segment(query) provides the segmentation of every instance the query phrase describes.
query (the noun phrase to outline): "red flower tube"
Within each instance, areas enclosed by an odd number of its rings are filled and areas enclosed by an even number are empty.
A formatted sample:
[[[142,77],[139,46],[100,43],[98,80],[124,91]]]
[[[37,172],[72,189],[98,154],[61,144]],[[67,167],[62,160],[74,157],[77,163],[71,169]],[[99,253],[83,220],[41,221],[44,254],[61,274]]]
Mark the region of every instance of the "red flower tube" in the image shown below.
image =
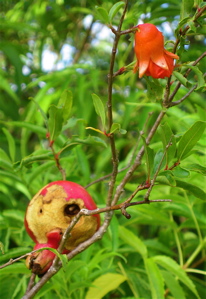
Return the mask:
[[[174,60],[179,58],[177,55],[167,51],[164,48],[164,38],[161,32],[157,29],[155,25],[147,23],[143,24],[137,26],[138,29],[135,34],[135,53],[137,58],[137,62],[134,68],[135,73],[139,68],[139,78],[141,78],[144,74],[148,76],[152,76],[154,78],[161,78],[170,77],[173,71],[174,67]]]

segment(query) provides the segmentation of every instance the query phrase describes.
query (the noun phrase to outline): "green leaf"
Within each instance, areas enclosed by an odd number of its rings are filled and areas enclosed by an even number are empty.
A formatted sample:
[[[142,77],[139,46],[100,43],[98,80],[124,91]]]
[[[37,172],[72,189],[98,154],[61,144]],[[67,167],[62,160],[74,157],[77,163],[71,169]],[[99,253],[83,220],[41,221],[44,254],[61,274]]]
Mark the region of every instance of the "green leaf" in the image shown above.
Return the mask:
[[[38,110],[41,114],[44,120],[46,125],[48,124],[48,119],[45,113],[38,103],[37,102],[36,100],[31,97],[30,96],[29,100],[33,101],[35,105],[36,105]]]
[[[92,136],[90,134],[87,138],[83,139],[76,137],[78,136],[73,136],[71,140],[65,144],[67,145],[65,146],[69,146],[71,142],[72,143],[85,144],[87,145],[104,146],[106,149],[107,147],[107,146],[106,142],[102,139],[96,136]]]
[[[70,155],[71,150],[76,146],[80,144],[81,143],[75,142],[71,142],[71,143],[62,148],[58,153],[61,158],[63,157],[67,157],[68,155],[69,153]]]
[[[153,260],[162,267],[164,268],[174,275],[193,292],[196,296],[196,297],[200,299],[195,286],[191,280],[177,262],[171,258],[166,256],[156,256],[152,258],[154,259]]]
[[[85,299],[92,299],[90,298],[100,299],[102,298],[111,291],[114,290],[116,290],[119,286],[120,284],[127,280],[127,277],[124,276],[120,274],[112,273],[108,273],[100,276],[92,282],[92,285],[94,285],[90,287],[86,295]]]
[[[154,175],[159,167],[162,160],[164,154],[161,148],[160,150],[158,150],[154,157],[154,164],[151,176],[155,176]],[[160,167],[161,170],[164,165],[164,163],[162,163],[162,167]]]
[[[0,263],[5,262],[3,261],[8,261],[8,260],[16,258],[25,254],[29,252],[28,247],[19,247],[15,248],[9,249],[10,250],[2,255],[1,254],[0,252]]]
[[[206,196],[206,194],[203,190],[196,186],[183,181],[177,180],[176,181],[176,186],[180,188],[182,188],[187,191],[192,193],[195,196],[200,199],[205,200]]]
[[[147,83],[147,96],[150,101],[154,102],[162,99],[163,92],[163,88],[159,81],[155,79],[148,77],[144,76],[145,79]]]
[[[2,149],[0,147],[0,166],[5,169],[12,169],[12,163],[6,152]]]
[[[8,143],[10,156],[13,163],[15,160],[15,155],[16,151],[15,142],[13,137],[9,131],[5,128],[2,128],[3,131],[7,139]]]
[[[148,259],[144,259],[145,268],[149,279],[152,296],[153,299],[164,299],[164,282],[160,271],[156,264],[152,258],[146,258]]]
[[[110,130],[110,134],[115,133],[113,132],[117,131],[122,134],[126,134],[127,131],[123,129],[121,129],[121,125],[118,123],[113,123]]]
[[[186,299],[184,292],[177,279],[175,279],[174,274],[173,276],[170,272],[162,270],[161,272],[165,281],[166,284],[174,298],[177,298]]]
[[[57,137],[58,137],[61,132],[63,124],[64,119],[63,121],[62,109],[55,106],[56,105],[51,105],[49,108],[49,116],[48,127],[50,135],[50,141],[55,141]]]
[[[105,108],[103,103],[99,97],[95,94],[93,92],[92,96],[93,102],[95,109],[96,112],[98,116],[100,116],[103,128],[104,131],[105,129],[105,118],[106,120],[105,113]]]
[[[198,173],[201,173],[202,175],[206,175],[206,167],[203,166],[199,164],[196,163],[190,164],[185,167],[191,171],[194,171]]]
[[[89,129],[99,133],[103,135],[104,135],[106,134],[102,131],[93,127],[86,127],[87,131]]]
[[[119,232],[118,234],[119,230],[119,223],[115,214],[114,214],[111,221],[109,228],[109,229],[111,233],[112,246],[112,250],[114,251],[118,250],[119,246],[119,236],[118,238]]]
[[[181,20],[187,16],[191,14],[192,9],[194,5],[194,0],[182,0],[181,6],[180,19]]]
[[[165,158],[166,156],[166,166],[169,166],[170,161],[174,158],[176,151],[176,140],[170,127],[168,124],[169,123],[164,123],[164,124],[160,126],[159,131],[162,141],[164,149],[164,151],[170,142],[170,145],[166,151]]]
[[[0,120],[0,123],[3,123],[3,124],[9,126],[7,127],[12,126],[14,126],[24,128],[26,128],[31,131],[35,133],[40,134],[45,136],[46,134],[46,129],[41,126],[36,125],[28,122],[18,121],[12,121],[6,122],[2,121],[2,122]]]
[[[61,108],[62,110],[62,115],[64,123],[67,122],[68,119],[71,112],[71,110],[73,102],[73,96],[71,91],[69,90],[64,90],[64,92],[62,94],[58,103],[58,108]]]
[[[153,149],[150,148],[147,144],[144,136],[141,135],[142,140],[143,140],[145,151],[146,162],[147,168],[147,179],[150,180],[151,178],[151,173],[153,168],[154,162],[154,153]]]
[[[183,160],[196,144],[201,137],[204,131],[206,126],[206,122],[202,121],[197,121],[197,122],[193,124],[193,125],[181,138],[178,144],[177,151],[177,157],[178,161],[179,161]]]
[[[157,182],[168,185],[173,187],[176,186],[176,182],[174,178],[174,176],[172,172],[173,171],[167,170],[166,171],[162,171],[158,176],[157,178]]]
[[[100,249],[102,250],[98,250],[94,256],[92,256],[87,264],[88,269],[91,271],[96,268],[97,265],[101,262],[105,260],[105,261],[108,260],[109,257],[117,257],[117,256],[123,259],[126,264],[126,260],[123,255],[120,254],[116,252],[106,252],[105,254],[105,249]]]
[[[182,178],[188,178],[190,176],[190,172],[188,170],[184,169],[179,166],[175,167],[172,171],[172,173],[173,173],[175,177]]]
[[[78,163],[79,169],[80,167],[80,172],[81,172],[85,180],[85,181],[89,180],[90,176],[90,167],[87,157],[85,153],[82,149],[81,147],[76,147],[76,152]]]
[[[186,66],[183,65],[183,68],[189,69],[188,68],[192,69],[195,73],[196,74],[198,83],[197,84],[197,88],[195,89],[196,91],[201,88],[206,86],[205,83],[205,79],[203,74],[197,66],[187,65],[188,66],[184,65]],[[194,23],[193,20],[192,23]]]
[[[189,81],[180,73],[176,71],[173,71],[173,75],[177,78],[178,81],[186,87],[188,88]]]
[[[144,258],[148,257],[147,256],[147,249],[146,247],[139,237],[129,230],[122,226],[120,226],[119,229],[119,233],[120,237],[124,242],[132,247]]]
[[[19,262],[21,263],[15,263],[7,267],[1,269],[0,271],[0,275],[4,275],[19,274],[25,274],[29,275],[31,274],[29,269],[26,267],[24,262]]]
[[[42,161],[52,160],[54,159],[53,154],[49,151],[44,151],[46,152],[38,155],[33,154],[29,156],[26,157],[19,162],[17,162],[14,164],[14,168],[19,169],[17,168],[22,168],[23,166],[27,167],[31,164],[35,162]]]
[[[108,24],[109,23],[109,19],[108,12],[102,7],[95,6],[96,11],[96,15],[97,19],[98,19],[104,23]]]
[[[15,102],[15,103],[19,104],[20,101],[18,97],[14,91],[12,89],[10,84],[8,83],[10,82],[6,80],[8,79],[5,79],[0,73],[0,86],[1,90],[4,90]]]
[[[122,1],[115,3],[111,8],[109,12],[109,22],[111,23],[113,19],[118,12],[118,11],[126,4]]]

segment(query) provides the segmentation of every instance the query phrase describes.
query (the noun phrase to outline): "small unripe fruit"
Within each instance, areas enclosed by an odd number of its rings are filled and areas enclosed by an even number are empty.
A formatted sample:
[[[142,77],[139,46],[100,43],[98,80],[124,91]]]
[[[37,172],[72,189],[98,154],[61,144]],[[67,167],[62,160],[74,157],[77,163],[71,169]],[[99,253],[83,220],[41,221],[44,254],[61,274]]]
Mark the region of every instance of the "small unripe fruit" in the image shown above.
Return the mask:
[[[25,217],[25,226],[28,233],[36,244],[34,249],[39,249],[44,247],[48,247],[57,249],[60,243],[63,234],[73,219],[81,209],[93,210],[97,208],[92,198],[86,190],[81,186],[73,182],[67,181],[55,181],[47,185],[38,192],[29,203]],[[71,231],[70,236],[65,245],[63,253],[67,253],[92,236],[96,232],[100,225],[100,218],[99,214],[89,216],[82,216]],[[47,249],[42,251],[33,253],[27,259],[26,263],[28,268],[32,270],[33,273],[40,275],[44,274],[50,267],[55,256],[55,254]]]

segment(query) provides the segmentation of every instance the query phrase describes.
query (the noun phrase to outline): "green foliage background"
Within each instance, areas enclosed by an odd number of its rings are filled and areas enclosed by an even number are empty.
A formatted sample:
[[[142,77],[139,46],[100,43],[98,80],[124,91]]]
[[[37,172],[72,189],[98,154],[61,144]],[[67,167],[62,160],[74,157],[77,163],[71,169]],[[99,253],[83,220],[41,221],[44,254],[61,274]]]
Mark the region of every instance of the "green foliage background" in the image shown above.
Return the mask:
[[[62,179],[62,175],[56,166],[46,133],[53,132],[54,150],[59,153],[61,165],[66,172],[66,179],[86,186],[95,180],[112,172],[111,153],[108,137],[86,127],[107,131],[107,119],[104,127],[104,108],[98,114],[94,102],[95,93],[106,107],[107,100],[107,80],[113,36],[104,24],[108,12],[117,1],[34,0],[0,1],[1,12],[0,33],[0,131],[0,185],[1,197],[0,232],[1,244],[0,263],[4,264],[11,258],[15,258],[31,251],[34,244],[26,234],[23,222],[27,204],[40,188],[52,181]],[[168,152],[160,170],[150,199],[172,199],[173,203],[158,203],[127,208],[132,218],[127,220],[120,211],[116,211],[108,231],[102,239],[74,258],[42,288],[35,298],[72,298],[76,299],[121,298],[166,298],[184,299],[205,297],[204,267],[205,255],[205,180],[204,132],[205,122],[205,96],[203,86],[204,59],[185,80],[182,75],[190,63],[196,60],[205,50],[205,28],[201,17],[197,27],[192,26],[192,19],[197,7],[203,7],[205,3],[198,1],[182,1],[140,0],[130,2],[122,30],[126,30],[136,25],[141,21],[154,23],[164,32],[167,49],[171,50],[175,37],[180,27],[190,24],[191,28],[186,38],[182,40],[177,53],[183,66],[172,79],[183,83],[175,96],[175,102],[186,94],[191,86],[198,84],[196,90],[182,103],[169,109],[144,156],[142,163],[126,186],[121,201],[126,200],[138,185],[146,181],[149,172],[154,175],[171,137],[173,145]],[[161,100],[166,80],[139,79],[131,70],[113,80],[113,102],[114,122],[118,124],[114,133],[119,157],[119,170],[134,162],[134,156],[144,143],[139,132],[143,130],[146,137],[162,107]],[[1,298],[21,298],[25,293],[31,272],[26,269],[24,260],[0,270],[1,285],[0,290]],[[121,36],[115,63],[114,72],[135,60],[133,48],[133,34]],[[88,190],[99,207],[105,207],[108,189],[108,179],[90,186]],[[50,71],[43,69],[44,56],[47,50],[55,55],[57,63],[49,65]],[[122,6],[112,20],[113,26],[117,26],[122,12]],[[66,44],[71,48],[71,57],[65,58],[62,51]],[[172,166],[179,158],[182,163],[172,170],[164,170],[166,165]],[[118,173],[116,187],[121,182],[127,170]],[[140,191],[134,201],[143,200],[146,191]],[[186,142],[191,149],[185,149]],[[182,25],[177,27],[181,19]]]

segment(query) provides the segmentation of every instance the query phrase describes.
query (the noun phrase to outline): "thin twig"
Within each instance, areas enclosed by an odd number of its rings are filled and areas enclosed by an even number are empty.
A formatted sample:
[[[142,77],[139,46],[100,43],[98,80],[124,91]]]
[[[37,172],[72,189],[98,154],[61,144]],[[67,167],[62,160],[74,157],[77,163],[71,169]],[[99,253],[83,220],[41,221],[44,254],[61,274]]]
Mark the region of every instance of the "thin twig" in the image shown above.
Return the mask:
[[[170,107],[175,105],[171,105],[173,104],[171,103],[174,97],[181,86],[182,85],[179,81],[178,84],[176,86],[174,90],[168,99],[168,101],[166,101],[163,103],[165,107]],[[204,52],[201,56],[196,59],[197,60],[193,62],[192,66],[193,66],[197,65],[200,61],[201,60],[206,56],[206,52]],[[185,78],[187,78],[189,74],[192,70],[188,65],[188,69],[184,75]]]
[[[132,154],[130,159],[129,160],[128,165],[126,165],[126,166],[119,170],[118,169],[118,174],[126,170],[130,167],[131,167],[132,163],[133,158],[134,160],[135,153],[139,144],[139,142],[141,138],[141,133],[138,137],[138,138],[133,150],[133,154]],[[86,189],[92,185],[100,182],[103,181],[112,176],[112,173],[111,173],[109,174],[108,174],[97,179],[88,184],[84,187]],[[147,125],[149,120],[151,117],[153,113],[154,112],[149,112],[147,118],[144,123],[142,131],[139,133],[144,132],[144,131]]]
[[[188,93],[179,100],[174,102],[172,102],[170,103],[170,107],[172,107],[178,105],[184,101],[197,87],[197,84],[193,86]]]
[[[32,274],[30,278],[29,283],[27,287],[26,294],[31,290],[35,283],[36,274],[32,273]]]
[[[195,16],[193,20],[194,24],[197,21],[200,16],[202,16],[202,15],[206,9],[206,6],[205,6],[200,9],[199,10]],[[190,28],[190,26],[188,25],[182,30],[181,28],[179,32],[180,36],[185,36],[187,32]],[[173,49],[173,53],[176,53],[177,48],[180,42],[180,38],[179,37],[176,41],[175,45]]]
[[[149,201],[149,197],[152,190],[156,181],[158,175],[160,170],[166,154],[169,148],[172,144],[171,143],[172,137],[171,137],[168,143],[169,144],[167,144],[162,157],[160,161],[156,171],[148,189],[147,192],[144,197],[145,201]]]
[[[128,171],[122,181],[117,187],[114,198],[112,204],[113,205],[115,205],[119,199],[124,190],[124,187],[128,181],[129,181],[136,169],[140,166],[142,157],[143,157],[144,151],[144,146],[142,146],[142,147],[139,151],[134,162],[134,163]],[[146,139],[146,143],[149,144],[156,131],[160,124],[163,118],[166,113],[167,112],[162,110],[159,114],[157,118]]]
[[[1,269],[13,264],[14,263],[22,259],[23,259],[28,256],[40,250],[38,249],[36,250],[34,250],[19,257],[14,259],[11,259],[6,263],[0,266],[0,270]]]
[[[59,154],[56,154],[53,146],[53,143],[51,144],[50,145],[55,161],[56,165],[62,175],[63,180],[66,180],[66,172],[62,167],[60,163]]]
[[[112,98],[113,78],[114,69],[114,65],[117,49],[118,44],[120,36],[121,29],[123,22],[127,9],[128,4],[128,0],[126,0],[124,9],[119,23],[118,28],[115,34],[115,38],[113,44],[111,56],[109,72],[108,77],[108,100],[107,104],[108,118],[108,128],[110,132],[113,123],[113,119]],[[115,142],[114,135],[115,134],[111,134],[109,135],[110,141],[110,143],[112,158],[113,167],[112,174],[109,184],[109,187],[107,201],[107,206],[110,206],[111,204],[113,194],[114,186],[116,181],[116,177],[118,172],[118,159]]]

